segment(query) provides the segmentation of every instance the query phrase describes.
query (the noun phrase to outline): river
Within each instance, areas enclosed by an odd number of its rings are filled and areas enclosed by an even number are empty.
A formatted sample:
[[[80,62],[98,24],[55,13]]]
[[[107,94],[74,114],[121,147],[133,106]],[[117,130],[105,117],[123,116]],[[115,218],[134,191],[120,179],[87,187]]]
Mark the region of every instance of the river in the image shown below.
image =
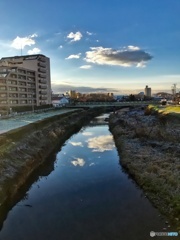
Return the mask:
[[[21,198],[9,212],[3,224],[0,234],[0,240],[145,240],[152,239],[150,236],[150,231],[161,232],[166,227],[165,220],[153,206],[138,187],[135,182],[128,177],[119,164],[119,158],[112,136],[104,119],[107,115],[103,115],[94,119],[88,126],[82,128],[79,133],[72,136],[55,155],[48,159],[48,163],[40,169],[34,178],[34,181],[24,193],[24,189],[20,194]]]

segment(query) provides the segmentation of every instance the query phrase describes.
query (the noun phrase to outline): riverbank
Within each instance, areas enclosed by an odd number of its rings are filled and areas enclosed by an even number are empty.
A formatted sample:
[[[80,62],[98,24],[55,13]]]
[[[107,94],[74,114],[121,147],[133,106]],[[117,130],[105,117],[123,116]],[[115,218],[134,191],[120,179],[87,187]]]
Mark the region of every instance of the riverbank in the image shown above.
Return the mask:
[[[23,186],[32,173],[46,160],[49,155],[63,144],[71,135],[79,130],[83,125],[94,117],[100,114],[104,109],[93,109],[85,110],[80,110],[51,117],[32,123],[28,125],[8,132],[0,135],[0,206],[3,206],[4,203],[12,200],[16,194],[19,188]]]
[[[109,122],[110,129],[114,137],[116,146],[121,157],[120,160],[122,166],[143,189],[146,195],[151,201],[162,213],[166,215],[170,222],[171,222],[177,226],[180,224],[180,145],[179,141],[180,131],[180,123],[178,118],[172,118],[172,116],[163,115],[153,111],[148,107],[144,110],[139,108],[119,110],[116,114],[111,114]]]
[[[123,170],[119,164],[119,159],[112,135],[109,131],[108,123],[104,121],[108,114],[100,114],[67,140],[60,149],[58,148],[55,154],[51,155],[44,165],[41,165],[33,176],[30,177],[30,182],[25,184],[27,188],[19,191],[19,197],[11,210],[7,216],[0,231],[0,239],[15,240],[13,239],[24,240],[40,239],[47,240],[51,239],[54,240],[64,239],[75,240],[113,240],[117,239],[130,240],[134,239],[143,240],[151,240],[150,231],[162,231],[166,227],[165,220],[167,219],[159,217],[159,213],[146,198],[142,197],[143,193],[131,180]],[[174,231],[172,227],[167,231]]]

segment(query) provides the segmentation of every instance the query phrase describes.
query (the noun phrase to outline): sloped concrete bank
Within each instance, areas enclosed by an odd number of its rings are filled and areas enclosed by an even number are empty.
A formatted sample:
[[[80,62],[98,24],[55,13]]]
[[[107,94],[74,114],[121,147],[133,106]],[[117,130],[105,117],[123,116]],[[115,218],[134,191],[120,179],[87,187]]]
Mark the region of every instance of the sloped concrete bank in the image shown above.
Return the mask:
[[[0,208],[8,201],[12,200],[16,194],[19,188],[23,186],[31,175],[48,157],[55,149],[60,148],[63,143],[74,133],[80,130],[80,128],[94,117],[102,113],[103,109],[96,108],[96,109],[83,110],[79,110],[74,112],[54,116],[28,125],[1,135],[0,136]]]
[[[165,214],[171,223],[176,226],[180,226],[180,145],[179,141],[180,131],[180,122],[169,120],[167,116],[162,121],[162,116],[158,115],[152,115],[146,110],[140,109],[127,109],[121,110],[110,116],[109,124],[110,130],[113,134],[116,146],[120,156],[120,163],[124,168],[144,191],[146,195],[157,208],[164,214]]]

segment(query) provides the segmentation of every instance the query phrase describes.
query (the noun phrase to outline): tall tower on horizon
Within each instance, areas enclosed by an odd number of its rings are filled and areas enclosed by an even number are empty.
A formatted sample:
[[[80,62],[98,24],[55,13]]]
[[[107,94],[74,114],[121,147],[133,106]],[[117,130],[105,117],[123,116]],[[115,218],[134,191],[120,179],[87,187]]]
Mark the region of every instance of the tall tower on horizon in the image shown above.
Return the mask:
[[[146,85],[145,90],[145,94],[143,94],[147,97],[151,97],[151,88],[147,86],[149,85]]]

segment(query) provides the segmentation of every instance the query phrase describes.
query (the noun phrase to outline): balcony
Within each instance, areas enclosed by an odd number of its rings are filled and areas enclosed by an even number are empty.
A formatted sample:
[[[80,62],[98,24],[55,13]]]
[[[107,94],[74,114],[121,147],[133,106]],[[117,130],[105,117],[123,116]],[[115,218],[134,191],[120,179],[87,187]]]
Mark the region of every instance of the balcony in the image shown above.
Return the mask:
[[[17,72],[21,74],[26,74],[26,71],[24,70],[18,69]]]
[[[41,78],[46,78],[46,75],[44,74],[39,74],[37,75]]]
[[[47,89],[47,86],[45,85],[40,85],[39,88],[42,89]]]
[[[8,85],[17,85],[17,81],[8,81]]]
[[[46,59],[44,57],[40,57],[37,59],[41,62],[46,62]]]
[[[40,99],[43,100],[47,100],[47,97],[41,96]]]
[[[26,82],[19,82],[19,84],[17,85],[22,86],[26,86]]]
[[[35,81],[35,78],[31,77],[27,77],[27,80],[30,81]]]
[[[9,96],[9,98],[18,98],[18,94],[14,93],[10,93]]]
[[[26,80],[26,76],[19,75],[18,78],[19,79]]]
[[[6,80],[0,80],[0,85],[3,85],[1,84],[5,85],[6,84]]]
[[[19,92],[27,92],[27,89],[25,88],[19,88]]]
[[[27,100],[20,100],[20,104],[27,104]]]
[[[17,78],[17,75],[15,74],[10,74],[10,78]]]
[[[0,87],[0,91],[7,91],[7,88],[5,87]]]
[[[27,95],[25,94],[20,94],[19,97],[22,98],[27,98]]]
[[[5,100],[0,100],[0,105],[7,104],[7,101]]]
[[[45,68],[46,66],[46,64],[41,62],[40,63],[39,61],[38,66],[41,67]]]
[[[39,82],[40,83],[47,84],[47,81],[45,80],[40,79]]]
[[[0,98],[7,98],[7,94],[6,93],[2,94],[4,93],[0,94]]]
[[[45,95],[47,94],[47,91],[39,91],[40,94]]]
[[[35,85],[33,84],[27,84],[27,87],[34,88],[35,88]]]
[[[18,104],[18,100],[10,100],[9,103],[12,104]]]
[[[42,73],[46,73],[46,69],[42,68],[38,68],[38,71]]]
[[[17,91],[18,89],[14,87],[9,87],[9,91]]]
[[[35,76],[35,73],[33,72],[27,71],[27,75],[31,76]]]
[[[28,93],[33,94],[33,95],[36,94],[35,89],[29,88],[28,91]]]

